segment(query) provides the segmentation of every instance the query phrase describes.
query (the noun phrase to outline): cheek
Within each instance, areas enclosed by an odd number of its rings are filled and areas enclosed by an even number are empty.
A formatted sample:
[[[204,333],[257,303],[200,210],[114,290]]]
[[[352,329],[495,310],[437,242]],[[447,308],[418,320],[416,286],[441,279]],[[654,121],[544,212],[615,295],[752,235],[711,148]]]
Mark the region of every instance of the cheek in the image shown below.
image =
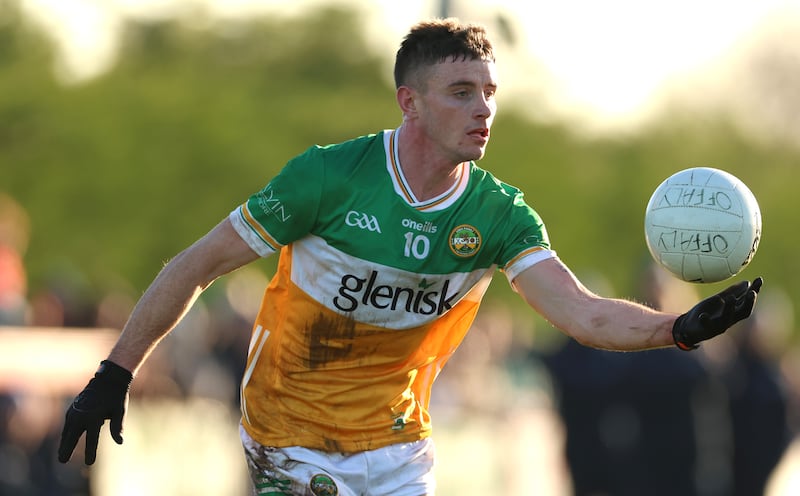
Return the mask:
[[[464,122],[465,117],[464,113],[464,109],[452,106],[444,105],[431,105],[426,108],[424,113],[420,115],[425,123],[427,131],[433,136],[438,136],[443,137],[457,131],[460,122]]]
[[[442,110],[437,113],[429,115],[427,122],[429,132],[434,135],[442,135],[448,133],[453,126],[454,118],[447,110]]]

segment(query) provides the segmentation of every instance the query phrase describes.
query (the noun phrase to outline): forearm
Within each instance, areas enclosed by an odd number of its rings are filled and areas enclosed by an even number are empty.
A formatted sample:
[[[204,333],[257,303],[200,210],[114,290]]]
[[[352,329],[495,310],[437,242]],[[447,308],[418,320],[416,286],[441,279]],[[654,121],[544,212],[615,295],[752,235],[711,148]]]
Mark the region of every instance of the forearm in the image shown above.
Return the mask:
[[[586,346],[610,350],[631,351],[673,346],[672,328],[677,315],[656,311],[643,305],[627,300],[593,297],[577,308],[564,325],[562,330]]]
[[[165,266],[140,299],[130,316],[117,342],[108,356],[109,360],[135,373],[160,341],[180,322],[210,281],[204,281],[192,272],[191,266],[184,261],[185,254],[181,254]]]
[[[258,255],[243,241],[226,218],[206,235],[178,255],[164,267],[137,304],[122,332],[108,359],[133,372],[139,368],[161,339],[175,327],[189,310],[197,298],[215,279],[257,259]]]
[[[585,345],[597,348],[629,351],[673,346],[672,327],[677,315],[656,311],[646,306],[627,300],[600,297],[586,288],[559,259],[551,259],[537,264],[520,274],[514,281],[515,286],[528,304],[561,331]]]

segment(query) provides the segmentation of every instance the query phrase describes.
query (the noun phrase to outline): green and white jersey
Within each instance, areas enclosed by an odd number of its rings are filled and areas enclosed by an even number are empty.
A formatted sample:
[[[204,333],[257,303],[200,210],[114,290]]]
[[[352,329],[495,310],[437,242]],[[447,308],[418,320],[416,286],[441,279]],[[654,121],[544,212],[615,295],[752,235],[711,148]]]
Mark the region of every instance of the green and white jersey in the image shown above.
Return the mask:
[[[422,438],[430,435],[429,396],[433,381],[469,328],[491,278],[499,267],[511,282],[523,269],[554,256],[543,222],[517,189],[501,182],[472,163],[462,165],[454,187],[434,199],[418,201],[404,179],[398,156],[395,131],[385,131],[336,145],[312,147],[289,162],[268,185],[231,213],[230,219],[237,232],[261,257],[281,252],[277,271],[265,294],[254,328],[242,390],[243,424],[252,437],[267,446],[302,446],[333,451],[353,452]]]

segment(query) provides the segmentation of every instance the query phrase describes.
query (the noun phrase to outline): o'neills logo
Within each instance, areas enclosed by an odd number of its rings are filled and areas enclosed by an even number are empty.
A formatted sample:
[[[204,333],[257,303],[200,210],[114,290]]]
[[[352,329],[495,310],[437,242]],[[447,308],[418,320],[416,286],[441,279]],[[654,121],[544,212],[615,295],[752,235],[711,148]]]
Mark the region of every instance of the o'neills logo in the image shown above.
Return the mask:
[[[382,284],[378,282],[379,271],[371,271],[367,278],[363,278],[350,274],[343,276],[338,292],[339,296],[333,298],[333,302],[336,308],[344,312],[354,312],[360,305],[364,305],[379,309],[402,310],[411,313],[426,315],[441,315],[451,309],[454,299],[459,295],[458,291],[449,294],[449,278],[439,288],[437,282],[430,282],[423,278],[416,287],[410,287]]]
[[[449,239],[449,245],[452,252],[460,257],[469,257],[475,255],[479,249],[481,244],[481,236],[477,229],[467,224],[463,224],[453,229],[450,234]]]

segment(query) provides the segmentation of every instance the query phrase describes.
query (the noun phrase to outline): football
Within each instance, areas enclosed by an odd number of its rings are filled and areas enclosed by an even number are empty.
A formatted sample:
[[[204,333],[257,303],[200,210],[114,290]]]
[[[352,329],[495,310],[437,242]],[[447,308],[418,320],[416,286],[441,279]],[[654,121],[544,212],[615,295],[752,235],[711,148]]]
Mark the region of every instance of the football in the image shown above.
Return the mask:
[[[656,188],[647,205],[645,216],[645,235],[648,249],[655,260],[679,279],[694,283],[712,283],[725,280],[739,273],[750,263],[758,247],[762,230],[762,220],[758,203],[750,189],[739,179],[726,171],[707,167],[695,167],[680,171],[667,178]]]

